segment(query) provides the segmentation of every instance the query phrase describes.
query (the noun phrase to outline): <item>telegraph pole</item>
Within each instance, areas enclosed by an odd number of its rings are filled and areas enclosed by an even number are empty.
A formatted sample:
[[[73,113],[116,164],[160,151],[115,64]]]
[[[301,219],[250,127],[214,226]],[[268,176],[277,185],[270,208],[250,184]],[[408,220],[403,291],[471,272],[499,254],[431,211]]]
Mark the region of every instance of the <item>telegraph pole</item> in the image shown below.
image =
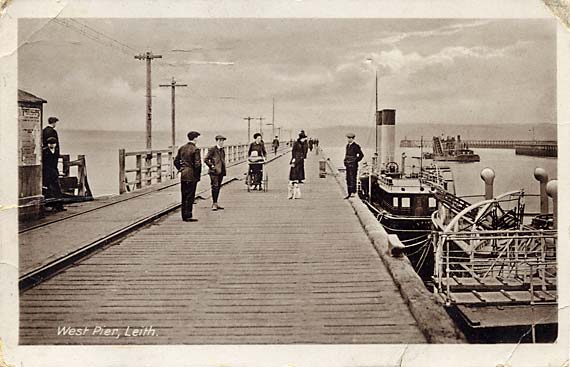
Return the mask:
[[[272,139],[275,135],[275,124],[274,120],[275,112],[275,99],[273,96],[272,101],[272,124],[271,122],[272,128]]]
[[[259,121],[259,132],[262,136],[263,135],[262,128],[262,121],[266,118],[262,117],[257,118]]]
[[[251,137],[250,121],[255,118],[253,118],[248,116],[249,117],[243,118],[243,120],[247,120],[248,122],[248,136],[246,140],[246,143],[250,141]]]
[[[162,55],[155,55],[148,51],[145,53],[134,56],[135,59],[142,60],[146,60],[146,146],[147,150],[152,149],[152,112],[151,89],[151,61],[156,58],[162,58]]]
[[[161,84],[158,86],[163,87],[171,87],[171,130],[172,128],[171,135],[171,146],[174,147],[175,145],[175,88],[178,87],[187,87],[187,84],[179,84],[178,85],[173,76],[170,84]]]

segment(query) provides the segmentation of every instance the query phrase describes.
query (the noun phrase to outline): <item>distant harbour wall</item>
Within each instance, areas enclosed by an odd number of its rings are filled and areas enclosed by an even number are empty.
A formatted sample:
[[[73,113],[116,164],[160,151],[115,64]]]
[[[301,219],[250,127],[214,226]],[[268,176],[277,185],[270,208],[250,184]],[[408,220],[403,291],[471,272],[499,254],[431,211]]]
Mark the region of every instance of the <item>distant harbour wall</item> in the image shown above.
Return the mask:
[[[534,147],[545,147],[540,149],[557,151],[557,141],[551,140],[461,140],[470,148],[487,148],[510,149],[514,149],[518,146],[522,146]],[[422,141],[418,139],[404,139],[400,141],[400,147],[410,148],[413,147],[420,147]],[[432,143],[431,139],[425,139],[423,142],[423,147],[431,147]]]
[[[514,149],[515,149],[515,154],[519,155],[523,155],[543,157],[557,157],[557,145],[547,144],[536,144],[533,143],[529,144],[517,144]]]

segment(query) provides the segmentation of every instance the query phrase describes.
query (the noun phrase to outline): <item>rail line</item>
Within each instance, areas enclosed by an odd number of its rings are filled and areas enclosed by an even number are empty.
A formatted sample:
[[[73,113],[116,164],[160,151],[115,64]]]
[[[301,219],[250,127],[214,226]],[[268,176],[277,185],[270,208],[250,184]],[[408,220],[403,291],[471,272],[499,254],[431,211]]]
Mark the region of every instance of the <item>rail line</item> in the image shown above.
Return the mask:
[[[181,203],[176,203],[153,213],[128,225],[110,233],[71,252],[20,276],[19,281],[19,288],[21,293],[57,275],[79,261],[94,254],[99,251],[101,251],[117,242],[133,231],[143,227],[168,214],[176,210],[180,207]],[[19,232],[20,234],[44,227],[48,225],[70,219],[81,215],[99,210],[120,203],[164,190],[173,186],[179,185],[179,182],[173,182],[163,186],[128,197],[90,209],[48,222],[39,224],[33,227]],[[239,174],[222,183],[223,186],[242,179]],[[211,189],[208,187],[196,193],[196,198],[204,200],[201,195],[208,192]],[[288,148],[279,154],[269,159],[266,163],[270,163],[288,152]],[[227,166],[232,167],[245,163],[246,162],[237,162]]]

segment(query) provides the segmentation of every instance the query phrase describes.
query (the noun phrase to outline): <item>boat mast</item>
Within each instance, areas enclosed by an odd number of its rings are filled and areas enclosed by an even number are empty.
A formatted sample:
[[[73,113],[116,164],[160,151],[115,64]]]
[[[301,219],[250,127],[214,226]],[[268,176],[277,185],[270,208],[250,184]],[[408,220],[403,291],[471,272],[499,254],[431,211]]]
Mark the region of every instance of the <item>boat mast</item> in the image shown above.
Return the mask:
[[[375,72],[375,102],[374,121],[375,139],[375,143],[376,165],[380,164],[378,163],[378,129],[377,125],[378,103],[378,80],[377,69]],[[369,168],[368,183],[368,202],[372,204],[372,178],[374,158],[372,158],[371,163]]]
[[[420,174],[423,168],[423,136],[421,136],[420,143]]]
[[[377,120],[378,108],[378,74],[376,69],[375,76],[375,106],[374,119],[375,139],[375,152],[378,157],[378,129],[376,125],[377,123],[376,118]]]

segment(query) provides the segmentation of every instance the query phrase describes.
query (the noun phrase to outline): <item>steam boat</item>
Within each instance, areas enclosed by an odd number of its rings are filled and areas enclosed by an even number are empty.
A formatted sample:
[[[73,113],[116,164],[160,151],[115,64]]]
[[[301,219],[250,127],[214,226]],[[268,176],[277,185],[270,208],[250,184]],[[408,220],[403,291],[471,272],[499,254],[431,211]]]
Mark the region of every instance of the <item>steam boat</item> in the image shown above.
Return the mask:
[[[424,167],[421,157],[419,168],[406,169],[406,155],[402,154],[399,165],[395,160],[395,139],[396,111],[392,109],[385,109],[376,112],[376,145],[381,148],[380,155],[376,154],[370,163],[366,163],[361,172],[359,193],[364,202],[375,215],[388,234],[395,234],[405,247],[405,253],[412,263],[420,276],[427,280],[431,279],[433,268],[433,253],[430,236],[432,226],[431,216],[437,208],[437,201],[435,195],[438,190],[454,191],[453,177],[449,167],[439,167],[433,164]]]
[[[459,134],[455,140],[455,137],[440,138],[436,136],[433,137],[433,152],[429,158],[433,159],[436,161],[445,161],[468,162],[480,162],[480,158],[479,155],[475,154],[473,150],[469,149],[466,143],[462,142]]]

